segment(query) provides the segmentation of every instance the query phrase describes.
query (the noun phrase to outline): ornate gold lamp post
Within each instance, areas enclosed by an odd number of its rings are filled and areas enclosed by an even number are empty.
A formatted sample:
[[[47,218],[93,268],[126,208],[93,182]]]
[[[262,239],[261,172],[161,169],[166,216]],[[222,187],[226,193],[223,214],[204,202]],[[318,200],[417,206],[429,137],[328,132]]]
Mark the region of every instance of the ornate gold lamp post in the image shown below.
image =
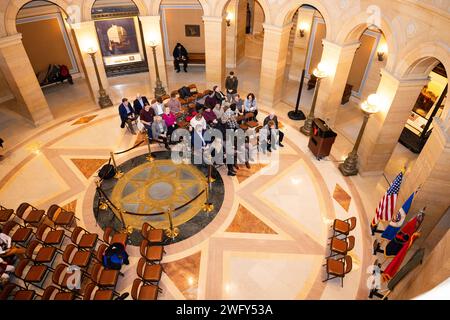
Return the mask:
[[[356,141],[352,151],[348,155],[344,162],[339,165],[339,169],[344,176],[352,176],[358,174],[358,157],[357,152],[367,123],[370,116],[378,112],[379,111],[380,103],[379,97],[375,94],[373,94],[368,97],[367,101],[366,101],[361,104],[361,108],[364,114],[364,119]]]
[[[99,98],[98,102],[101,108],[109,107],[113,105],[113,104],[110,98],[106,93],[105,89],[103,87],[101,79],[96,61],[95,55],[97,51],[94,47],[91,47],[87,49],[86,53],[88,53],[91,57],[94,67],[99,87]]]
[[[328,74],[326,66],[323,62],[320,62],[317,67],[313,72],[314,76],[318,77],[317,78],[317,81],[315,89],[311,108],[306,120],[304,124],[300,129],[300,130],[304,135],[309,136],[310,136],[312,128],[312,124],[315,117],[314,115],[317,98],[318,93],[320,86],[321,80],[326,77],[328,76]]]
[[[155,68],[156,76],[156,84],[154,93],[156,98],[166,95],[166,92],[164,88],[160,79],[160,77],[157,59],[156,54],[156,49],[157,45],[156,42],[152,41],[151,40],[149,44],[152,49],[153,56]]]

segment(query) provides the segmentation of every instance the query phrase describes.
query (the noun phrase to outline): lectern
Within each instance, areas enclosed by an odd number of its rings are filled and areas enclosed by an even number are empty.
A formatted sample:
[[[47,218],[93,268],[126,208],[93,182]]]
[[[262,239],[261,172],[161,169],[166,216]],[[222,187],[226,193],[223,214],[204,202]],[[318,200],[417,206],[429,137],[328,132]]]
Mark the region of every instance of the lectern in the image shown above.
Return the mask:
[[[312,130],[308,146],[311,151],[316,157],[319,160],[324,157],[328,156],[330,154],[331,148],[336,138],[337,134],[330,128],[327,125],[323,120],[319,118],[314,118],[312,125]]]

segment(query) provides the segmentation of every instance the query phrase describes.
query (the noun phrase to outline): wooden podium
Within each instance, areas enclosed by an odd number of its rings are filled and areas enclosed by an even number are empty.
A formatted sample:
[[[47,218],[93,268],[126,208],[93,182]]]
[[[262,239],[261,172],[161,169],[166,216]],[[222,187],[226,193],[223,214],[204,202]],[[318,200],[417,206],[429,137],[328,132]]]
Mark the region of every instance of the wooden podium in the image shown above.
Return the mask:
[[[324,157],[328,156],[330,154],[331,148],[336,138],[337,134],[330,128],[326,124],[322,119],[315,118],[312,124],[312,130],[308,146],[311,151],[316,157],[319,160]]]

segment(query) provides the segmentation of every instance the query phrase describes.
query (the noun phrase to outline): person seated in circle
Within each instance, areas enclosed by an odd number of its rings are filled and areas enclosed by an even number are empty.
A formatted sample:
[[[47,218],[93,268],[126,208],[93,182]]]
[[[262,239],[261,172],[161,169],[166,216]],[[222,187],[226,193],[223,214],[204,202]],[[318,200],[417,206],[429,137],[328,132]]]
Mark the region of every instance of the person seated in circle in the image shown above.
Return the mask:
[[[130,131],[133,135],[136,134],[136,133],[133,127],[133,123],[137,118],[137,116],[133,107],[129,102],[127,98],[123,98],[121,104],[120,104],[118,109],[121,120],[121,128],[124,128],[126,124],[127,124],[130,130]]]
[[[236,111],[237,115],[243,115],[244,113],[244,102],[241,98],[239,94],[236,94],[233,99],[232,104],[233,102],[236,106]]]
[[[166,105],[169,107],[171,112],[175,114],[179,113],[181,110],[181,104],[179,100],[177,98],[177,94],[174,92],[172,92],[170,96],[170,98]]]
[[[154,119],[152,126],[152,134],[154,139],[160,139],[162,140],[164,144],[166,149],[170,150],[168,143],[167,134],[167,127],[161,116],[155,116]]]
[[[239,125],[236,119],[236,106],[233,102],[227,109],[224,114],[222,118],[222,122],[225,123],[226,129],[228,129],[235,130],[239,128]]]
[[[216,95],[214,91],[209,91],[206,97],[205,96],[204,105],[216,106],[215,105],[217,104],[221,104],[221,102],[217,100]]]
[[[206,142],[203,138],[204,131],[207,129],[207,125],[206,121],[203,116],[202,113],[197,113],[195,117],[190,120],[190,129],[189,129],[192,133],[192,145],[194,146],[194,150],[200,148],[198,147],[202,147],[206,146]]]
[[[244,103],[244,114],[249,113],[254,113],[255,119],[258,113],[257,104],[255,96],[253,93],[249,93]]]
[[[155,114],[153,109],[148,102],[146,103],[145,103],[144,107],[141,111],[140,116],[140,121],[144,126],[147,132],[148,138],[150,140],[152,140],[152,122],[153,124]]]
[[[216,85],[216,86],[213,87],[213,92],[214,92],[217,103],[223,104],[224,101],[226,101],[226,95],[221,91],[220,87]],[[210,105],[214,105],[216,104],[212,104]]]
[[[280,147],[284,147],[284,144],[283,146],[282,142],[284,138],[284,134],[283,132],[279,130],[279,126],[278,119],[274,112],[272,112],[264,119],[263,126],[265,126],[271,121],[273,121],[274,125],[274,129],[278,130],[279,136],[278,143]]]
[[[158,97],[158,98],[152,100],[152,106],[155,112],[155,115],[160,116],[162,116],[164,112],[164,107],[162,97]]]
[[[167,127],[167,136],[170,142],[170,138],[174,130],[178,128],[176,121],[177,120],[176,116],[171,110],[169,106],[165,107],[165,111],[162,117]]]
[[[205,109],[202,113],[203,116],[207,124],[211,126],[211,125],[213,126],[218,123],[216,115],[209,105],[205,105]]]

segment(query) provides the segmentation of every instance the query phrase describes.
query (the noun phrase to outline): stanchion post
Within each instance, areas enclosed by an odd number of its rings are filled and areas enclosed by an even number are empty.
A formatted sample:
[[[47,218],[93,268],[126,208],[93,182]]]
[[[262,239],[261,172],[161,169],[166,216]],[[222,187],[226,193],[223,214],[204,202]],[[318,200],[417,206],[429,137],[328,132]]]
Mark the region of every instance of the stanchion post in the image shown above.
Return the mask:
[[[172,210],[170,207],[167,211],[167,213],[169,221],[169,229],[166,229],[165,232],[166,236],[170,238],[175,239],[179,234],[179,228],[173,226],[172,214]]]
[[[148,133],[147,135],[147,139],[146,137],[148,149],[148,156],[146,158],[149,162],[153,162],[154,161],[154,157],[152,155],[150,140],[148,136]]]
[[[121,171],[120,170],[117,166],[115,159],[114,154],[113,152],[110,152],[110,155],[115,169],[115,173],[116,172],[114,177],[117,179],[121,178],[123,176],[123,172]]]
[[[206,198],[205,202],[203,206],[203,211],[204,211],[208,213],[213,211],[214,209],[214,204],[209,201],[209,184],[207,181],[206,185],[206,189],[205,190],[206,194]]]
[[[212,164],[209,164],[208,167],[208,184],[211,184],[217,180],[213,178],[212,175]]]

